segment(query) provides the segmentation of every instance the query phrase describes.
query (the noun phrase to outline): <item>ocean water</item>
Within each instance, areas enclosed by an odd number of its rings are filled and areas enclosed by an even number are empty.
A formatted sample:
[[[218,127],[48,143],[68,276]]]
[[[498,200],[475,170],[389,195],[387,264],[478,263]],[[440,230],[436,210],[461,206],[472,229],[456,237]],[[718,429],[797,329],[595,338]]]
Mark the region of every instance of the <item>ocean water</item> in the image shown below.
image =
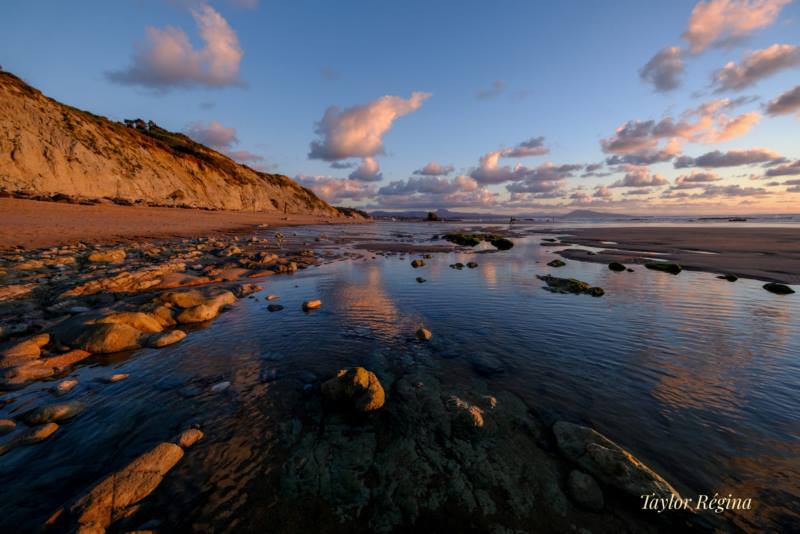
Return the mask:
[[[510,251],[496,252],[484,245],[471,252],[434,253],[423,268],[413,269],[409,263],[421,254],[378,255],[350,247],[363,240],[430,244],[432,235],[445,232],[446,225],[380,223],[342,228],[310,227],[290,231],[307,237],[324,261],[321,266],[260,282],[265,289],[172,347],[99,358],[73,372],[81,384],[64,399],[80,399],[88,405],[85,413],[62,427],[53,439],[35,446],[19,448],[0,458],[0,531],[33,530],[68,499],[142,452],[195,422],[207,433],[150,498],[149,516],[168,525],[191,525],[194,530],[235,529],[246,516],[252,522],[266,501],[275,498],[283,454],[275,437],[292,416],[292,403],[303,384],[319,382],[343,366],[369,364],[375,352],[395,354],[424,350],[433,371],[451,381],[484,379],[491,391],[513,391],[549,421],[564,419],[590,425],[636,454],[683,493],[752,498],[752,512],[725,512],[725,519],[749,531],[800,530],[800,297],[766,293],[761,282],[743,279],[731,284],[708,273],[683,271],[678,277],[634,266],[635,272],[612,273],[605,265],[567,261],[565,268],[546,267],[557,248],[539,246],[542,235],[529,226]],[[545,292],[537,273],[576,278],[606,289],[603,298]],[[53,399],[42,382],[4,397],[15,401],[0,409],[1,418]],[[422,325],[433,331],[433,340],[420,349],[413,332]],[[94,379],[113,373],[129,373],[130,379],[108,386]],[[320,297],[324,307],[311,313],[301,311],[302,300]],[[278,294],[284,311],[268,313],[265,295]],[[477,269],[451,270],[450,263],[479,262]],[[211,393],[211,385],[226,381],[232,385],[222,393]],[[343,249],[353,254],[333,260],[332,254]],[[322,233],[330,240],[312,241]]]

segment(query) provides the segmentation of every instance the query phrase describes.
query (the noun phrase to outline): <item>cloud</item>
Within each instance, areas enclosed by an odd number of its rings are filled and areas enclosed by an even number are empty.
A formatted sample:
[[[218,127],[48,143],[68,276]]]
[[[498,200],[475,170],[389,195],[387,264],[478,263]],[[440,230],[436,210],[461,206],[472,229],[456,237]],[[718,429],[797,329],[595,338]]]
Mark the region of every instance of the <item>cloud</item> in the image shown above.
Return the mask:
[[[146,28],[147,37],[144,43],[137,45],[131,64],[126,70],[107,72],[108,79],[116,83],[127,85],[136,85],[163,90],[175,87],[190,87],[197,86],[220,87],[240,84],[239,69],[243,54],[236,34],[223,17],[210,6],[204,5],[190,10],[204,44],[203,48],[195,49],[184,31],[174,27],[159,28],[151,27]]]
[[[617,128],[613,136],[601,140],[601,147],[604,152],[619,156],[607,158],[606,163],[610,165],[623,164],[645,165],[669,160],[681,153],[681,142],[713,144],[727,141],[744,135],[760,120],[761,115],[755,111],[731,117],[725,112],[752,100],[748,98],[729,99],[725,98],[707,102],[695,108],[691,108],[683,112],[678,120],[668,117],[658,120],[631,120]]]
[[[752,149],[736,149],[725,152],[717,151],[708,152],[696,158],[686,156],[676,159],[674,163],[674,168],[700,167],[709,168],[730,167],[734,166],[749,165],[760,163],[771,162],[782,158],[778,153],[768,149],[762,148],[754,148]]]
[[[411,177],[404,181],[394,181],[378,190],[379,194],[388,196],[399,195],[407,195],[415,193],[432,194],[447,194],[459,192],[468,192],[477,190],[480,186],[474,179],[468,176],[458,176],[452,179],[443,178],[434,176],[419,177],[421,178]]]
[[[773,177],[776,176],[789,176],[800,175],[800,160],[795,160],[794,162],[776,167],[770,169],[766,171],[765,176]]]
[[[742,187],[739,185],[729,185],[725,186],[707,186],[703,192],[697,196],[698,198],[725,197],[737,197],[760,196],[769,194],[769,192],[762,188],[746,187]]]
[[[354,157],[367,158],[384,153],[382,138],[389,130],[396,119],[417,110],[426,99],[430,97],[430,93],[414,92],[408,100],[397,96],[384,96],[368,104],[355,106],[341,110],[335,106],[329,107],[321,119],[316,125],[315,132],[320,138],[310,143],[309,158],[333,161]]]
[[[357,163],[355,162],[350,161],[346,162],[335,161],[330,164],[330,168],[337,169],[348,169],[353,168],[357,166]]]
[[[716,92],[731,90],[741,90],[755,83],[780,71],[800,65],[800,46],[784,44],[775,44],[767,48],[755,51],[747,55],[738,66],[735,62],[728,62],[723,68],[716,71],[713,76],[713,84]]]
[[[534,168],[529,168],[522,166],[517,166],[513,171],[516,177],[515,183],[509,184],[506,188],[509,192],[524,193],[538,193],[554,191],[561,188],[567,178],[574,176],[574,172],[583,169],[584,165],[578,164],[564,164],[556,165],[548,162]]]
[[[534,137],[520,143],[513,148],[507,149],[502,152],[503,157],[517,158],[544,155],[549,153],[549,149],[544,146],[544,139],[543,135],[538,137]]]
[[[375,186],[371,184],[367,184],[347,179],[343,179],[326,176],[311,176],[297,175],[294,180],[299,184],[312,190],[319,196],[325,200],[334,204],[344,200],[355,201],[360,201],[374,198],[376,193]]]
[[[594,192],[592,196],[596,198],[600,198],[607,199],[612,197],[613,193],[609,187],[604,185],[601,185],[596,187]]]
[[[487,99],[499,96],[501,94],[505,91],[506,87],[506,83],[502,80],[494,80],[489,88],[481,89],[476,93],[476,96],[481,99]]]
[[[776,19],[781,9],[792,0],[711,0],[699,2],[694,8],[689,19],[687,31],[682,36],[689,44],[689,50],[694,54],[699,54],[711,46],[725,46],[739,41],[755,32],[772,24]]]
[[[413,171],[413,174],[417,175],[428,176],[439,176],[446,175],[454,171],[454,167],[451,165],[442,165],[434,161],[432,161],[425,165],[423,168]]]
[[[639,71],[640,78],[646,83],[652,84],[656,91],[665,92],[676,89],[681,83],[681,79],[684,71],[683,54],[680,48],[672,46],[664,48],[653,56]]]
[[[626,167],[626,173],[624,177],[610,185],[611,188],[632,188],[655,187],[665,185],[669,182],[661,175],[652,173],[645,167],[639,167],[630,165]]]
[[[671,188],[672,190],[687,189],[693,189],[703,187],[708,183],[722,180],[715,172],[694,172],[688,175],[681,175],[675,179],[675,185]]]
[[[800,116],[800,84],[792,89],[780,95],[775,99],[769,102],[766,109],[767,114],[773,116],[787,114],[797,112],[799,118]]]
[[[442,177],[431,176],[411,177],[404,181],[394,181],[378,190],[380,206],[405,207],[439,208],[448,207],[487,207],[495,204],[497,195],[486,188],[481,186],[471,177],[462,175],[449,179]]]
[[[227,151],[227,155],[233,159],[239,162],[248,163],[257,163],[264,162],[265,158],[261,155],[250,152],[246,150]]]
[[[384,176],[380,172],[380,166],[374,158],[368,157],[362,159],[362,164],[349,174],[349,179],[354,180],[368,182],[374,182],[382,180]]]
[[[226,127],[217,121],[211,121],[208,125],[198,122],[192,123],[185,129],[185,133],[197,142],[218,150],[224,150],[229,149],[238,142],[235,128],[230,127]]]

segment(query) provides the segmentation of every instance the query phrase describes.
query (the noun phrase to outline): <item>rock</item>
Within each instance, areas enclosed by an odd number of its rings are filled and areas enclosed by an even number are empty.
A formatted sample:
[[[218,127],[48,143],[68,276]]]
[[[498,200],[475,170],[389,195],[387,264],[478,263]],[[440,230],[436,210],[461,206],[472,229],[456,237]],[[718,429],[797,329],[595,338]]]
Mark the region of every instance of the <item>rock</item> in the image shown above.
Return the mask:
[[[69,345],[92,353],[111,353],[140,348],[145,337],[142,332],[128,325],[111,323],[101,323],[97,324],[88,324],[83,332],[79,334],[77,338],[70,342]]]
[[[189,324],[203,322],[211,320],[217,317],[220,312],[220,307],[218,306],[207,304],[201,304],[184,310],[176,316],[176,321],[180,324]]]
[[[464,433],[468,435],[484,427],[485,423],[483,409],[456,396],[452,396],[448,401],[448,407],[455,413],[454,422],[456,430],[460,430]]]
[[[499,237],[494,239],[490,241],[491,245],[498,249],[502,251],[511,249],[514,245],[512,241],[506,238]]]
[[[623,264],[616,262],[612,262],[608,264],[609,271],[610,270],[617,272],[623,272],[627,269],[626,268]]]
[[[494,375],[503,373],[505,370],[503,363],[496,357],[486,354],[475,353],[470,359],[471,366],[479,375],[487,377]]]
[[[83,412],[85,408],[84,404],[78,401],[73,401],[64,403],[50,405],[37,408],[28,412],[21,417],[24,422],[29,425],[37,425],[46,423],[62,421],[73,418]]]
[[[448,266],[452,269],[461,270],[464,268],[464,264],[459,262],[454,264],[452,264]]]
[[[204,436],[203,432],[195,428],[191,428],[193,429],[188,429],[182,432],[177,439],[177,443],[183,448],[185,449],[190,447],[198,441]]]
[[[101,251],[95,251],[89,254],[86,258],[87,261],[91,263],[120,263],[126,259],[126,251],[123,249],[111,249],[113,250]]]
[[[0,419],[0,435],[4,435],[16,429],[16,422],[10,419]]]
[[[453,233],[451,234],[446,234],[441,238],[443,239],[461,246],[468,246],[472,247],[476,246],[480,243],[481,239],[477,236],[470,234],[461,234]]]
[[[469,262],[465,265],[470,269],[474,269],[480,266],[479,265],[479,264],[475,262]]]
[[[314,299],[312,300],[308,300],[303,302],[302,307],[302,309],[308,311],[308,310],[312,310],[320,308],[322,304],[322,301],[318,299]]]
[[[200,291],[194,290],[187,291],[169,291],[161,294],[158,298],[160,302],[172,304],[181,308],[190,308],[205,303],[208,299]]]
[[[783,295],[792,294],[796,292],[788,286],[783,284],[772,282],[774,283],[768,283],[763,285],[763,288],[768,291],[777,294]]]
[[[32,284],[20,284],[6,285],[0,288],[0,301],[13,299],[26,296],[39,286],[36,284],[30,283]]]
[[[254,284],[243,284],[236,287],[233,291],[234,295],[238,298],[242,298],[246,297],[263,289],[261,286]]]
[[[426,341],[432,339],[432,333],[427,329],[423,327],[424,328],[419,328],[416,332],[416,337],[421,340],[425,340]]]
[[[188,335],[184,331],[177,329],[168,332],[151,335],[148,339],[147,346],[154,348],[160,348],[174,344],[184,339]]]
[[[39,358],[41,354],[41,350],[50,340],[49,334],[43,333],[13,344],[0,351],[0,367],[8,367],[17,365],[21,363]]]
[[[568,495],[579,505],[584,508],[593,511],[601,511],[604,506],[604,498],[602,490],[594,479],[594,478],[587,474],[577,470],[572,470],[569,475],[567,482]]]
[[[271,294],[266,297],[266,300],[271,301],[280,299],[280,296]]]
[[[81,350],[73,350],[61,355],[33,360],[3,371],[1,383],[6,386],[13,387],[19,387],[31,381],[50,377],[55,374],[59,373],[70,366],[91,356],[91,353]]]
[[[552,426],[559,449],[564,456],[604,483],[620,490],[637,499],[646,494],[654,494],[659,498],[681,498],[677,491],[659,475],[642,463],[629,452],[593,429],[563,421],[559,421]]]
[[[362,367],[346,369],[341,369],[336,376],[325,382],[321,386],[321,393],[327,400],[338,403],[343,403],[360,412],[367,412],[380,409],[385,403],[385,393],[380,382],[375,374]]]
[[[411,262],[411,266],[414,268],[419,268],[425,266],[425,262],[423,260],[419,259],[416,259]]]
[[[38,443],[47,439],[58,430],[59,425],[52,422],[39,426],[33,427],[15,435],[8,441],[0,446],[0,455],[4,454],[15,447]]]
[[[77,286],[60,294],[59,299],[96,294],[101,292],[116,293],[135,293],[159,285],[166,274],[185,270],[185,263],[175,263],[162,264],[133,271],[122,272],[112,277],[104,276]]]
[[[599,297],[604,295],[604,289],[597,287],[591,287],[588,283],[572,278],[560,278],[547,275],[537,275],[537,278],[544,281],[547,285],[548,290],[555,293],[568,293],[579,294],[584,293],[592,296]]]
[[[275,312],[280,311],[284,309],[284,306],[277,304],[270,304],[266,307],[269,312]]]
[[[101,381],[111,384],[125,380],[130,376],[125,373],[117,373],[112,375],[105,377],[100,378]]]
[[[227,381],[223,381],[215,384],[211,386],[210,391],[213,393],[218,393],[224,391],[230,387],[231,386],[231,382]]]
[[[735,282],[739,279],[736,275],[730,274],[727,274],[723,275],[717,276],[718,279],[722,279],[726,280],[730,282]]]
[[[52,388],[53,393],[59,396],[64,395],[68,393],[74,389],[78,384],[78,380],[74,379],[65,379],[60,382]]]
[[[114,522],[129,515],[135,505],[155,490],[163,479],[164,475],[174,467],[184,455],[183,448],[173,443],[160,443],[156,447],[140,456],[123,469],[108,476],[91,489],[87,494],[80,498],[70,507],[69,512],[78,524],[80,532],[103,532]]]
[[[141,312],[117,312],[100,318],[90,322],[89,324],[115,324],[126,325],[142,332],[151,333],[161,332],[163,327],[160,321],[152,315]]]
[[[417,283],[422,283],[426,282],[426,279],[422,277],[417,277],[416,279]]]
[[[548,265],[548,266],[556,268],[565,266],[566,264],[565,262],[559,259],[555,259],[546,264]]]
[[[647,262],[643,265],[649,269],[664,272],[675,275],[679,274],[682,270],[681,266],[675,263],[665,262]]]

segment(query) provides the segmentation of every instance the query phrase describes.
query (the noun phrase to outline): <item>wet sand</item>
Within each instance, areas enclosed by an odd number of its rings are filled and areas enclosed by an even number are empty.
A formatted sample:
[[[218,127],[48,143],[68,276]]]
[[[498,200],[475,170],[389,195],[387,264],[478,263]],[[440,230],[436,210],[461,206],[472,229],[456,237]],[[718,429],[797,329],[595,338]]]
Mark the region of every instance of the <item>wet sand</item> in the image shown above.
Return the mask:
[[[218,233],[228,233],[247,230],[261,224],[273,226],[291,226],[311,224],[364,222],[345,218],[335,218],[293,214],[195,210],[191,209],[119,206],[115,205],[85,205],[4,198],[0,198],[0,251],[22,245],[27,249],[55,246],[79,242],[90,243],[108,243],[133,241],[140,238],[152,238],[165,239],[179,237],[194,237]]]
[[[589,255],[584,251],[574,249],[562,251],[561,255],[571,259],[606,263],[611,261],[640,263],[654,257],[676,262],[687,269],[734,275],[759,280],[789,284],[800,284],[800,227],[685,227],[676,226],[672,227],[625,227],[585,228],[555,231],[564,243],[595,247],[604,249],[595,255]]]

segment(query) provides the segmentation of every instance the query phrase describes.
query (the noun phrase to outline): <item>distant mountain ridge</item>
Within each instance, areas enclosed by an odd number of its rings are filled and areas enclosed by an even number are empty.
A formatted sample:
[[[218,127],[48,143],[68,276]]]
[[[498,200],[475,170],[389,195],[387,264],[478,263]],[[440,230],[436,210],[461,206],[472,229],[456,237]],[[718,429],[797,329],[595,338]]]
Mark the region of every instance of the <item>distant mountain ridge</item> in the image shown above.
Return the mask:
[[[440,219],[447,220],[465,219],[470,220],[508,220],[512,217],[517,220],[526,219],[550,219],[581,220],[614,220],[640,218],[636,216],[601,212],[590,210],[574,210],[565,214],[491,214],[475,212],[462,212],[440,209],[435,212]],[[369,214],[375,218],[418,219],[425,219],[429,211],[420,210],[398,211],[387,211],[373,211]]]
[[[286,176],[260,172],[238,163],[223,154],[195,142],[183,134],[170,132],[153,123],[136,120],[122,124],[57,102],[8,72],[0,72],[0,191],[18,196],[39,197],[62,197],[81,200],[109,199],[121,203],[215,209],[294,213],[338,217],[344,214]]]

